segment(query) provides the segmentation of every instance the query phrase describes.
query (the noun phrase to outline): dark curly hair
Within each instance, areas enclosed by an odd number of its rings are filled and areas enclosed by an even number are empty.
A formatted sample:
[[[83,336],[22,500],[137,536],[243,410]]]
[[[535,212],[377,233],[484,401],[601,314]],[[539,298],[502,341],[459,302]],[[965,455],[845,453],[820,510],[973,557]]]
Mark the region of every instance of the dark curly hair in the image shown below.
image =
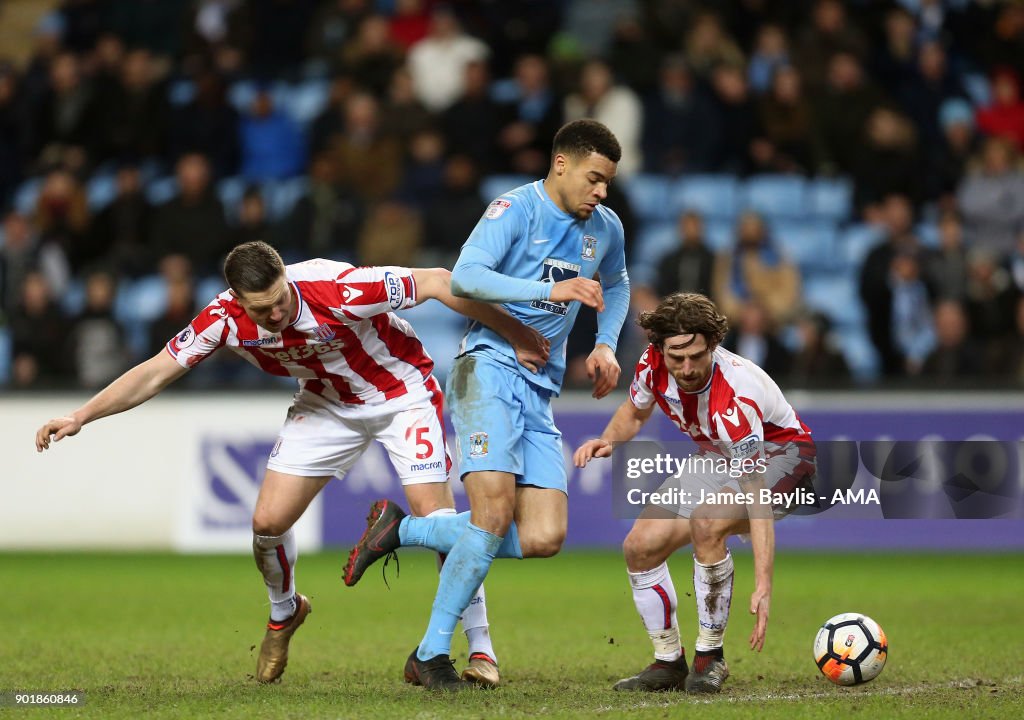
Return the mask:
[[[722,342],[728,330],[729,325],[726,317],[720,314],[715,304],[706,296],[696,293],[675,293],[664,298],[654,310],[641,313],[637,322],[646,332],[650,342],[660,349],[667,338],[682,335],[703,335],[709,348],[713,348]]]
[[[621,158],[621,147],[615,136],[603,123],[590,119],[582,119],[567,123],[556,134],[553,141],[552,157],[560,152],[573,158],[583,158],[593,152],[603,156],[613,162],[618,163]]]

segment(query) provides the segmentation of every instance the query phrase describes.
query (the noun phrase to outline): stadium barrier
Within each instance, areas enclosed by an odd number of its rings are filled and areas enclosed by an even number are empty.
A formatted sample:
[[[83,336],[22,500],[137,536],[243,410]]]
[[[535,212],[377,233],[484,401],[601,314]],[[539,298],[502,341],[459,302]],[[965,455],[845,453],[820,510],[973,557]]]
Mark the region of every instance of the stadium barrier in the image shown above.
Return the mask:
[[[102,419],[39,455],[32,445],[32,432],[48,418],[64,414],[86,398],[79,396],[5,396],[0,403],[0,432],[8,462],[0,511],[0,549],[174,549],[186,552],[249,552],[251,511],[266,462],[291,396],[285,388],[249,395],[166,395],[120,416]],[[1019,450],[1024,432],[1024,401],[1016,394],[789,394],[817,440],[1005,440]],[[1024,521],[1009,519],[973,520],[836,520],[817,516],[788,518],[778,525],[778,546],[832,549],[973,549],[1024,548]],[[564,452],[569,475],[570,510],[568,547],[618,546],[631,524],[614,516],[612,505],[612,462],[598,460],[582,470],[571,467],[571,452],[585,439],[599,435],[620,400],[610,398],[599,402],[580,395],[559,398],[555,416],[564,434]],[[307,550],[348,545],[361,533],[368,504],[379,497],[403,498],[401,488],[383,448],[374,443],[344,480],[330,483],[297,527],[300,546]],[[644,430],[643,439],[678,441],[681,433],[658,413]],[[460,509],[467,508],[463,488],[458,481],[452,484]],[[867,487],[874,480],[865,470],[856,476],[860,487]]]

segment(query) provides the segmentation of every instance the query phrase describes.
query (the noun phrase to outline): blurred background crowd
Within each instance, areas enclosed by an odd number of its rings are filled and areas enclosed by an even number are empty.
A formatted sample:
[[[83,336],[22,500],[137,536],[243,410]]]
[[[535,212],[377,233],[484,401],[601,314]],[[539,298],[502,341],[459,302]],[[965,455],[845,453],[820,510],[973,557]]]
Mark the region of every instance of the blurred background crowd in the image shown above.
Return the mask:
[[[734,323],[725,345],[760,364],[786,387],[924,383],[929,387],[1020,386],[1024,381],[1024,99],[1024,2],[989,0],[244,0],[6,0],[0,11],[0,185],[0,387],[99,387],[161,347],[223,288],[218,265],[232,245],[257,238],[270,242],[290,261],[322,256],[357,263],[449,267],[491,197],[547,173],[551,139],[562,122],[590,116],[610,126],[624,150],[608,203],[624,219],[635,315],[674,290],[706,292]],[[457,341],[460,322],[444,312],[420,307],[412,320],[444,372]],[[187,382],[228,387],[273,382],[223,356]],[[569,343],[569,384],[586,385],[582,361],[593,346],[595,319],[584,312]],[[630,328],[619,347],[628,374],[644,341]],[[13,15],[31,18],[27,32],[11,33]]]

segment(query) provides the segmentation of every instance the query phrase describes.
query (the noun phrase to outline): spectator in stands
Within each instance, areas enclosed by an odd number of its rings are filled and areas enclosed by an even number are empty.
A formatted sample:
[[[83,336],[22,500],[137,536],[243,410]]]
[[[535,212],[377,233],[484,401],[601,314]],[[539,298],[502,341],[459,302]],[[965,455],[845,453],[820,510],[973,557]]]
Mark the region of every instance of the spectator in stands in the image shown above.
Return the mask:
[[[990,15],[986,18],[989,31],[982,36],[978,49],[979,58],[988,69],[1011,67],[1019,76],[1024,75],[1024,8],[1019,3],[1004,3],[993,11],[996,15],[993,23]]]
[[[198,153],[209,159],[214,177],[221,178],[235,175],[238,171],[240,159],[239,114],[227,100],[227,87],[224,77],[210,69],[199,73],[195,81],[195,97],[184,106],[172,109],[169,125],[169,161],[175,165],[185,154]]]
[[[730,331],[722,343],[724,347],[753,362],[773,377],[785,377],[791,370],[792,355],[775,336],[773,327],[763,306],[755,300],[746,300],[739,308],[738,316],[733,316]]]
[[[734,251],[720,253],[716,258],[712,282],[714,300],[724,315],[733,320],[738,319],[744,302],[755,301],[765,312],[770,326],[779,327],[786,323],[796,312],[800,298],[800,276],[795,266],[780,255],[772,245],[763,218],[753,211],[742,214],[737,227],[737,242]]]
[[[358,239],[358,260],[360,265],[389,265],[410,266],[414,264],[423,242],[423,224],[420,214],[413,208],[397,200],[385,199],[374,204],[369,210]]]
[[[720,143],[719,136],[720,130],[715,109],[705,94],[696,87],[683,55],[669,55],[662,61],[657,88],[645,101],[643,114],[644,120],[642,139],[644,171],[674,175],[685,173],[704,173],[712,170],[715,162],[715,149]]]
[[[1001,258],[1008,256],[1015,246],[1017,232],[1024,222],[1024,176],[1019,167],[1019,159],[1011,141],[1001,137],[989,137],[982,146],[981,157],[974,161],[974,166],[963,179],[957,191],[957,198],[963,213],[966,233],[970,245],[989,249]]]
[[[53,385],[66,378],[69,373],[67,348],[68,324],[55,302],[47,280],[41,272],[33,271],[25,275],[20,293],[20,300],[11,313],[10,322],[12,349],[12,381],[15,387],[36,387]]]
[[[315,156],[311,164],[309,188],[304,196],[299,199],[284,224],[286,231],[282,233],[279,250],[287,262],[295,262],[302,258],[321,257],[352,262],[356,260],[356,241],[365,212],[363,203],[350,187],[339,182],[335,163],[329,154],[323,153]]]
[[[149,234],[152,221],[153,208],[145,194],[138,165],[128,162],[120,165],[116,174],[116,196],[95,218],[90,233],[91,260],[98,261],[123,275],[138,276],[148,271]]]
[[[862,214],[868,206],[881,202],[887,195],[898,194],[906,196],[917,206],[923,196],[922,165],[918,151],[918,141],[914,127],[906,116],[884,107],[878,107],[868,116],[863,139],[856,149],[857,157],[853,164],[854,184],[854,206],[857,213]]]
[[[968,277],[966,289],[966,310],[970,323],[971,331],[977,344],[985,350],[1014,328],[1017,301],[1021,294],[1014,284],[1005,264],[1001,262],[990,252],[983,249],[972,249],[968,255]]]
[[[836,349],[831,320],[821,312],[805,312],[799,316],[796,325],[799,342],[799,349],[790,360],[789,383],[800,386],[827,386],[847,383],[850,378],[849,367],[842,353]]]
[[[939,247],[926,252],[924,260],[925,273],[934,289],[938,299],[946,299],[961,302],[965,299],[968,273],[967,250],[963,240],[963,229],[958,213],[952,209],[943,212],[938,222],[939,236]]]
[[[501,111],[490,95],[490,79],[486,63],[482,61],[472,61],[465,64],[464,92],[461,97],[440,114],[440,122],[448,148],[457,148],[471,157],[488,172],[497,168],[496,139],[500,131]]]
[[[19,76],[14,66],[0,60],[0,207],[4,207],[7,201],[21,180],[30,153],[30,129],[28,111],[24,96],[19,85]]]
[[[469,156],[459,153],[449,157],[445,163],[442,186],[437,201],[426,208],[424,217],[425,233],[424,251],[430,254],[428,260],[420,260],[423,266],[437,265],[447,267],[452,266],[461,246],[469,236],[482,214],[484,206],[479,189],[477,168]]]
[[[711,12],[705,12],[695,18],[685,41],[687,65],[700,81],[711,82],[713,73],[716,68],[725,65],[738,68],[744,66],[744,57],[742,52],[723,27],[721,21],[717,15]]]
[[[311,156],[330,148],[331,143],[336,136],[344,132],[346,109],[349,99],[358,90],[351,76],[341,73],[333,76],[330,82],[327,104],[314,120],[308,133]],[[390,112],[385,116],[391,116]]]
[[[993,345],[993,351],[987,359],[985,370],[986,375],[993,374],[1001,380],[1011,381],[1019,385],[1024,385],[1024,295],[1020,295],[1016,303],[1014,316],[1015,320],[1014,327],[1011,331]]]
[[[851,172],[855,166],[859,157],[866,122],[871,113],[881,104],[882,97],[876,88],[866,82],[860,63],[851,52],[836,52],[827,63],[828,73],[825,88],[817,93],[814,114],[823,143],[823,158],[818,171],[826,174]],[[798,66],[805,72],[804,66]]]
[[[886,237],[869,252],[860,270],[859,283],[859,292],[867,314],[867,329],[872,342],[878,354],[883,374],[889,377],[897,377],[904,374],[904,364],[894,342],[892,266],[894,257],[899,253],[916,253],[920,246],[919,239],[912,233],[914,219],[913,208],[908,198],[901,195],[890,195],[881,204],[877,212],[880,223],[884,228]]]
[[[140,2],[136,0],[108,0],[105,15],[107,27],[122,38],[128,47],[146,49],[155,57],[155,61],[163,68],[159,74],[163,74],[169,69],[173,59],[179,56],[183,46],[185,26],[183,14],[184,3],[176,2]]]
[[[895,96],[899,91],[914,75],[917,56],[917,28],[914,18],[906,8],[897,5],[887,11],[884,20],[884,38],[880,47],[874,48],[870,55],[869,68],[872,77],[876,83],[888,93]]]
[[[679,216],[677,224],[679,243],[678,247],[656,261],[657,270],[654,286],[655,300],[677,292],[711,294],[715,257],[705,243],[703,217],[695,211],[686,211]]]
[[[569,122],[584,118],[592,118],[604,124],[615,134],[622,148],[622,156],[617,168],[617,178],[624,179],[639,170],[641,165],[640,136],[643,126],[643,107],[635,92],[623,85],[616,83],[611,69],[604,60],[592,59],[585,63],[581,69],[577,91],[569,95],[564,102],[564,121]]]
[[[386,134],[382,130],[378,103],[370,94],[358,92],[350,96],[345,107],[345,126],[343,131],[332,138],[331,147],[339,182],[353,189],[357,195],[367,201],[374,201],[387,197],[398,188],[402,178],[403,148],[397,139]]]
[[[64,52],[55,57],[50,68],[48,87],[33,108],[32,126],[35,133],[33,155],[37,163],[44,165],[63,164],[75,170],[86,170],[98,155],[97,142],[96,108],[92,91],[81,75],[80,61],[72,54]]]
[[[1021,98],[1020,87],[1020,78],[1017,73],[1008,68],[1001,68],[993,74],[992,81],[993,103],[987,107],[979,110],[977,114],[978,127],[986,134],[1008,138],[1014,143],[1018,152],[1024,152],[1024,102]]]
[[[258,185],[251,185],[245,188],[238,210],[238,225],[230,231],[231,239],[229,245],[233,247],[246,242],[255,241],[262,241],[276,246],[273,230],[269,220],[262,190]]]
[[[275,0],[271,2],[247,3],[250,35],[251,39],[246,48],[248,63],[255,76],[265,78],[295,77],[300,71],[305,60],[305,43],[317,4],[316,0]]]
[[[42,244],[27,217],[13,210],[5,215],[2,228],[3,241],[0,245],[0,317],[12,317],[15,309],[22,300],[22,289],[29,274],[37,273],[42,276],[49,291],[55,288],[64,289],[67,284],[69,271],[64,253],[54,243]]]
[[[938,385],[956,384],[979,375],[982,369],[983,355],[975,344],[969,341],[969,329],[966,315],[961,304],[952,300],[944,300],[937,304],[934,311],[934,322],[936,342],[935,347],[925,360],[921,370],[921,375],[935,381],[939,381]]]
[[[403,173],[403,182],[399,195],[404,203],[415,209],[422,214],[438,203],[444,178],[446,148],[444,139],[438,130],[424,130],[413,136],[409,144],[406,163]]]
[[[33,30],[31,41],[31,53],[25,64],[25,69],[22,77],[27,101],[32,107],[49,91],[51,82],[51,70],[55,59],[62,51],[62,36],[65,24],[61,15],[55,11],[42,16],[37,22]]]
[[[98,159],[139,158],[156,158],[163,155],[165,147],[165,120],[167,116],[167,87],[162,83],[156,82],[155,71],[149,51],[135,48],[126,55],[121,66],[117,83],[97,95],[96,107]]]
[[[404,51],[408,51],[414,44],[427,36],[430,28],[430,16],[427,10],[426,0],[396,0],[393,13],[389,19],[391,37]]]
[[[929,154],[927,159],[929,171],[925,173],[925,191],[927,200],[937,200],[943,208],[952,209],[956,206],[955,194],[960,180],[964,175],[970,159],[978,149],[979,141],[975,131],[973,110],[969,102],[960,98],[953,98],[944,102],[939,111],[939,123],[942,129],[942,140],[928,148]]]
[[[408,63],[418,99],[432,112],[441,112],[452,105],[464,92],[465,67],[469,62],[486,60],[490,54],[487,46],[478,39],[465,33],[451,8],[440,4],[432,11],[429,35],[409,48]]]
[[[40,235],[40,240],[42,244],[52,243],[62,250],[73,274],[78,275],[87,263],[95,258],[90,257],[87,241],[90,222],[90,216],[85,191],[74,175],[64,169],[57,169],[47,173],[36,201],[34,224]],[[63,292],[63,288],[52,288],[55,293]]]
[[[1009,258],[1008,267],[1014,285],[1020,293],[1024,294],[1024,228],[1021,228],[1017,238],[1017,243]]]
[[[276,107],[268,89],[260,88],[252,102],[248,113],[242,116],[240,123],[241,175],[251,181],[282,180],[295,176],[305,168],[306,162],[305,142],[300,129],[292,118]]]
[[[194,297],[195,291],[191,276],[187,274],[175,274],[167,283],[167,305],[163,313],[148,326],[147,357],[152,357],[162,350],[166,343],[190,324],[196,313]]]
[[[936,345],[936,336],[931,307],[931,297],[921,269],[921,254],[918,248],[900,248],[892,258],[888,274],[892,300],[891,306],[893,345],[905,375],[915,376],[921,373],[924,362]]]
[[[562,104],[550,82],[547,60],[539,54],[527,54],[519,57],[515,62],[514,75],[507,87],[507,92],[499,101],[499,128],[497,134],[497,142],[502,155],[496,161],[502,164],[499,170],[525,174],[539,177],[545,173],[550,160],[551,140],[562,124]],[[483,164],[482,168],[485,173],[489,166]]]
[[[404,146],[409,140],[415,133],[435,127],[437,123],[436,117],[417,99],[408,67],[404,65],[394,71],[388,90],[387,96],[382,105],[381,118],[381,129],[384,134],[395,138]]]
[[[941,142],[942,135],[939,112],[943,102],[953,98],[966,98],[967,94],[957,74],[949,68],[946,52],[942,44],[937,39],[923,43],[919,49],[916,72],[906,79],[898,92],[898,95],[902,108],[914,122],[923,147],[931,147]]]
[[[850,55],[852,59],[864,58],[867,45],[863,34],[850,22],[843,4],[840,0],[818,0],[813,7],[811,24],[800,33],[796,46],[797,65],[810,88],[818,91],[826,82],[825,69],[831,74],[830,60],[837,53]]]
[[[628,15],[619,18],[615,25],[612,45],[607,57],[611,66],[621,81],[642,96],[648,95],[654,91],[657,83],[655,69],[660,66],[664,52],[651,38],[640,18],[632,15]]]
[[[758,100],[757,107],[758,128],[751,150],[755,172],[811,174],[818,164],[817,158],[819,154],[816,130],[811,104],[804,95],[799,72],[792,66],[780,66],[772,79],[770,93]]]
[[[98,270],[87,275],[85,287],[85,307],[82,313],[74,320],[70,335],[70,349],[75,368],[75,375],[78,385],[85,388],[95,388],[104,386],[122,373],[128,367],[129,355],[124,330],[115,319],[113,309],[117,286],[115,278],[106,271]]]
[[[766,23],[759,28],[754,48],[748,64],[748,83],[753,93],[760,95],[769,92],[773,86],[776,73],[782,68],[791,64],[788,38],[784,29],[781,25],[774,23]]]
[[[198,273],[205,275],[216,273],[221,259],[230,250],[223,205],[211,187],[209,162],[201,154],[191,153],[183,156],[175,166],[179,192],[176,196],[156,209],[150,231],[152,254],[155,260],[174,254],[182,254],[188,258]]]
[[[712,72],[712,87],[715,122],[719,124],[718,143],[712,163],[714,171],[742,175],[750,172],[752,164],[750,149],[756,133],[756,111],[750,96],[742,66],[721,65]]]
[[[182,64],[185,68],[208,67],[227,75],[237,75],[242,68],[244,60],[244,49],[247,42],[247,6],[240,0],[199,0],[193,6],[188,25],[190,32],[186,41],[186,49]]]
[[[347,45],[356,35],[361,21],[373,12],[373,4],[368,0],[326,0],[321,2],[310,23],[305,43],[306,57],[323,67],[327,67],[337,62]]]
[[[341,48],[339,68],[352,77],[354,82],[363,89],[370,92],[380,99],[384,98],[394,73],[403,63],[403,50],[391,39],[388,19],[381,15],[372,14],[366,16],[359,22],[355,36]]]

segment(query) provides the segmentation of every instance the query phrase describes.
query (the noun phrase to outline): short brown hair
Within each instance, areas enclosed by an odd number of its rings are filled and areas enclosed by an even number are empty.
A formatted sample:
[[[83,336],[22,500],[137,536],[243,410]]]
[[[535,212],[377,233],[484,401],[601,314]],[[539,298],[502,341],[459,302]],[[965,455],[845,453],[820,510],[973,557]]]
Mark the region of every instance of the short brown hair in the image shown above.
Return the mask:
[[[261,292],[269,289],[285,272],[285,266],[283,260],[274,248],[262,241],[253,241],[238,245],[228,255],[224,264],[224,276],[228,286],[238,294]]]
[[[696,293],[675,293],[664,298],[654,310],[641,313],[637,322],[646,332],[650,342],[660,348],[667,338],[679,335],[703,335],[709,348],[713,348],[722,342],[728,330],[728,322],[725,316],[720,314],[715,304],[706,296]]]
[[[603,156],[613,162],[618,163],[621,158],[621,147],[616,137],[604,124],[592,119],[582,119],[566,123],[556,134],[553,141],[552,157],[559,153],[575,158],[585,158],[591,153],[596,153]]]

